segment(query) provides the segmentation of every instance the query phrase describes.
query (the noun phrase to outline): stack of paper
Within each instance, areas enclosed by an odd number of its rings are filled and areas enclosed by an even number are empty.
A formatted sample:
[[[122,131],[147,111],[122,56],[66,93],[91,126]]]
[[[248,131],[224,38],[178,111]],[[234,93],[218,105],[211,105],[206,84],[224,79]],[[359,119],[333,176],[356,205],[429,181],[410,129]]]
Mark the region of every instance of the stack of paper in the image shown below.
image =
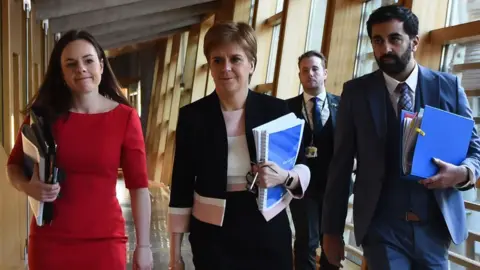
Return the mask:
[[[434,175],[438,172],[438,167],[433,161],[433,157],[449,163],[459,166],[466,157],[472,134],[474,123],[473,119],[462,116],[433,107],[426,105],[425,109],[416,114],[404,111],[401,112],[402,142],[402,166],[404,175],[410,175],[412,180],[416,180],[419,178],[428,178]]]
[[[261,162],[270,161],[275,163],[284,170],[290,170],[295,166],[302,139],[305,120],[297,118],[294,113],[290,113],[253,129],[254,138],[256,146],[257,162]],[[269,209],[281,202],[287,191],[283,185],[267,188],[259,188],[259,195],[257,201],[260,210],[264,211]]]
[[[407,175],[411,173],[412,162],[413,156],[418,135],[421,135],[422,130],[420,128],[423,115],[423,109],[421,109],[419,113],[414,113],[403,111],[403,130],[402,151],[403,155],[402,156],[402,165],[403,173]]]

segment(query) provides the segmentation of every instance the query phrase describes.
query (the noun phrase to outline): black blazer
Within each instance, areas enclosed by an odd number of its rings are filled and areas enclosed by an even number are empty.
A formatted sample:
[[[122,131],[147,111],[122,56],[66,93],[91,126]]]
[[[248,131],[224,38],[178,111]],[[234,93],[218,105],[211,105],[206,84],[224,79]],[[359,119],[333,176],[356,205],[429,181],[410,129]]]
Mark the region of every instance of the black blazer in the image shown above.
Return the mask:
[[[216,199],[226,199],[228,155],[228,144],[226,128],[218,96],[215,92],[195,102],[185,106],[180,109],[176,133],[176,146],[171,185],[170,208],[189,208],[193,207],[194,192],[201,196]],[[256,161],[255,144],[252,129],[263,124],[289,113],[288,104],[283,100],[249,90],[245,106],[245,129],[249,153],[251,161]],[[305,163],[303,146],[301,146],[297,163]]]
[[[305,119],[303,112],[303,102],[304,96],[301,94],[293,98],[286,100],[290,110],[295,113],[298,118]],[[330,113],[332,121],[333,129],[335,129],[336,125],[336,121],[337,109],[340,102],[340,96],[335,95],[328,92],[326,95]],[[310,138],[312,131],[309,125],[306,120],[305,125],[304,134],[304,138]]]
[[[327,92],[326,96],[332,122],[333,132],[333,139],[335,142],[335,133],[337,114],[338,107],[340,103],[340,96],[335,95]],[[320,177],[326,179],[314,179],[315,175],[314,172],[315,172],[314,168],[311,169],[312,177],[310,181],[309,189],[312,188],[316,190],[308,190],[307,193],[310,196],[323,196],[323,193],[325,190],[327,179],[326,177]],[[303,111],[303,101],[304,97],[303,94],[298,95],[298,96],[288,99],[287,102],[290,110],[295,113],[298,118],[305,119]],[[310,142],[312,131],[310,126],[306,120],[303,136],[303,145],[307,146]],[[308,162],[309,166],[319,166],[314,163]]]

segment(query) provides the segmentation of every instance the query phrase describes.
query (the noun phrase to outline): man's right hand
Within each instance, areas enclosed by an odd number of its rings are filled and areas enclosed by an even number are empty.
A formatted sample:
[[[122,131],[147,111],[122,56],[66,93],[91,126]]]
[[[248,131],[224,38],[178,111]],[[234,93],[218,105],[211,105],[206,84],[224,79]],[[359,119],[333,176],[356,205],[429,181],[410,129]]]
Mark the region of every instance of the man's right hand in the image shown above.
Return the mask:
[[[54,201],[57,197],[60,191],[60,187],[58,183],[54,184],[47,184],[41,181],[39,177],[39,171],[38,166],[36,163],[34,166],[33,174],[30,181],[23,184],[23,191],[29,196],[39,201],[44,202],[50,202]]]
[[[343,266],[340,262],[345,259],[344,243],[341,235],[328,234],[324,234],[323,237],[322,250],[325,254],[330,264],[335,265],[338,267],[342,268]]]

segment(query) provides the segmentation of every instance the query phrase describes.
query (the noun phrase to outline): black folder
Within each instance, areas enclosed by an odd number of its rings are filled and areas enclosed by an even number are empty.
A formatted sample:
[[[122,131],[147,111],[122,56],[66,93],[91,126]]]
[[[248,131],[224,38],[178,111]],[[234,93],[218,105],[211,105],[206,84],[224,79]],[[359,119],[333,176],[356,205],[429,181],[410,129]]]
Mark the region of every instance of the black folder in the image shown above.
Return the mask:
[[[30,113],[30,124],[23,125],[21,130],[22,134],[22,143],[24,155],[24,172],[28,179],[32,178],[34,165],[37,162],[39,169],[39,176],[40,180],[48,184],[54,184],[58,182],[58,169],[55,164],[56,156],[56,144],[54,140],[49,126],[42,117],[38,116],[33,112]],[[40,226],[51,223],[53,219],[53,202],[40,202],[30,197],[28,197],[29,203],[35,217],[37,225]]]

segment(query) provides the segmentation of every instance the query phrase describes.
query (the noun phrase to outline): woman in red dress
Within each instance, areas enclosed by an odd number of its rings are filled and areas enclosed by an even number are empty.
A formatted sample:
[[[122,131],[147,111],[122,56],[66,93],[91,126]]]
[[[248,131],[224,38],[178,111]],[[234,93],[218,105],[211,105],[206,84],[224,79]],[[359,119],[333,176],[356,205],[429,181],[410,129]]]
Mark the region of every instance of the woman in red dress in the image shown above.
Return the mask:
[[[23,154],[21,134],[19,133],[8,162],[8,174],[11,182],[18,190],[40,201],[53,202],[54,215],[52,224],[40,226],[32,219],[28,245],[29,255],[28,261],[30,270],[86,270],[126,270],[126,244],[125,223],[116,194],[117,171],[119,167],[123,168],[125,183],[130,192],[132,209],[136,230],[136,245],[134,255],[134,269],[153,269],[149,236],[151,207],[148,189],[145,149],[140,121],[137,113],[123,96],[103,50],[89,33],[82,31],[71,31],[64,34],[53,50],[45,79],[37,94],[27,107],[25,125],[29,122],[29,112],[34,111],[44,117],[51,125],[52,133],[57,145],[57,165],[65,173],[65,179],[59,184],[51,185],[40,182],[37,167],[30,180],[23,174]],[[61,189],[61,196],[57,197]]]

